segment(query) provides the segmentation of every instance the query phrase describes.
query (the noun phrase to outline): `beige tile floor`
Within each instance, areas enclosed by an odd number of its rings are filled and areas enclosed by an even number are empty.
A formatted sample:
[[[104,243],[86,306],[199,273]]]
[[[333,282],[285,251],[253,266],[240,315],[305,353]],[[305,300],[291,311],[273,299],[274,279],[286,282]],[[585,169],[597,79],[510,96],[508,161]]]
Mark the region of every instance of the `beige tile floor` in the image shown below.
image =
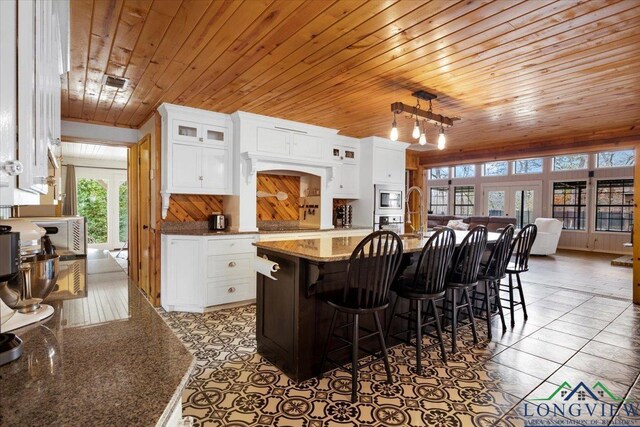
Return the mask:
[[[422,376],[415,375],[415,350],[405,345],[396,346],[391,351],[394,384],[386,385],[383,365],[379,361],[360,371],[359,402],[350,404],[350,379],[346,373],[334,371],[321,380],[315,379],[296,385],[255,351],[255,306],[251,305],[204,314],[160,313],[199,361],[183,397],[184,416],[193,416],[198,426],[511,426],[558,425],[640,425],[639,415],[627,414],[633,403],[620,403],[623,398],[640,401],[640,309],[628,301],[541,284],[535,277],[525,287],[530,320],[523,322],[521,310],[516,312],[516,326],[502,334],[497,322],[493,321],[493,342],[485,340],[474,346],[469,333],[463,333],[459,353],[450,356],[447,365],[441,362],[436,351],[426,353],[427,364]],[[552,400],[541,401],[565,383],[576,388],[582,382],[593,392],[596,399],[578,390],[570,399],[560,391]],[[559,409],[574,404],[574,413],[544,414],[555,403]],[[588,404],[596,405],[600,413],[587,414]],[[480,337],[486,337],[486,325],[479,321]],[[612,394],[607,396],[597,385],[600,381]],[[554,284],[566,279],[558,277]],[[575,408],[583,408],[578,415]],[[605,274],[599,280],[607,281]]]

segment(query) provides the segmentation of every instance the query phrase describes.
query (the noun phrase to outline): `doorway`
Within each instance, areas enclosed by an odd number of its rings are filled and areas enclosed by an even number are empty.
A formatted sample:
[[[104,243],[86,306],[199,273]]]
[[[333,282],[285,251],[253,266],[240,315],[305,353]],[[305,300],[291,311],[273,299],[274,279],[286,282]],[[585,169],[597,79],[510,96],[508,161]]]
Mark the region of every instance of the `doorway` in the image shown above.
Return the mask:
[[[520,228],[527,224],[534,222],[537,217],[541,216],[542,206],[542,182],[532,182],[530,183],[516,183],[483,185],[482,189],[483,193],[483,215],[492,216],[508,216],[516,218],[516,227]]]

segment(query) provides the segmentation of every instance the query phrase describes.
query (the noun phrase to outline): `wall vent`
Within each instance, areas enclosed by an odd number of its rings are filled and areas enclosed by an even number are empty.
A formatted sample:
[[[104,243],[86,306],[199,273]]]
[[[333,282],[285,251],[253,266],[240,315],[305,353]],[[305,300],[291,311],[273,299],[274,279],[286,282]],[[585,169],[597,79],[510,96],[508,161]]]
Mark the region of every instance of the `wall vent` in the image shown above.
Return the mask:
[[[115,88],[120,90],[124,89],[128,86],[129,80],[125,78],[111,75],[104,75],[103,80],[103,85],[106,86]]]

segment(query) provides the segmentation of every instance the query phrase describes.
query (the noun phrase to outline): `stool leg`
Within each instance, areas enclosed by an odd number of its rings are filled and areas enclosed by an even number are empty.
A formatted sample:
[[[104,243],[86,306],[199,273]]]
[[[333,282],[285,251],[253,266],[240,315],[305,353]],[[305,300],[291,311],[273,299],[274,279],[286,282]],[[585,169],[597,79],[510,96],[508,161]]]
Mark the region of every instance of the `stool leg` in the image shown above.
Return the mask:
[[[416,367],[418,375],[421,375],[422,371],[422,353],[422,324],[421,320],[422,304],[421,306],[422,301],[416,299],[416,307],[417,305],[416,314]]]
[[[520,273],[516,273],[516,277],[518,285],[519,295],[520,293],[520,299],[524,316],[524,321],[528,320],[528,317],[526,309],[526,305],[520,277]]]
[[[453,288],[452,291],[452,348],[452,352],[455,353],[457,352],[457,300],[458,296],[457,293],[457,289]]]
[[[388,353],[383,335],[381,323],[378,314],[378,312],[374,312],[374,318],[378,332],[379,340],[382,351],[385,368],[387,375],[387,380],[388,384],[392,384],[392,379],[390,367],[388,357]]]
[[[507,328],[506,324],[502,305],[500,297],[500,281],[498,281],[493,283],[494,291],[494,299],[498,310],[502,325],[503,332],[506,332]]]
[[[488,337],[490,341],[492,339],[491,316],[490,294],[491,290],[491,283],[487,281],[484,282],[485,288],[485,292],[483,305],[485,306],[485,311],[486,315],[488,332]]]
[[[465,299],[467,306],[467,310],[469,314],[470,319],[473,338],[475,344],[477,344],[478,340],[473,309],[469,295],[469,292],[467,288],[463,288],[463,296]]]
[[[439,341],[441,353],[441,357],[444,363],[448,362],[447,361],[446,356],[446,350],[445,350],[440,321],[439,315],[434,299],[429,301],[433,306],[434,315],[435,319],[436,331]]]
[[[397,294],[396,298],[393,304],[390,319],[385,332],[384,341],[388,340],[388,338],[390,331],[391,326],[393,322],[398,302],[400,298]]]
[[[353,328],[352,349],[352,388],[351,399],[352,403],[356,403],[357,399],[358,363],[358,357],[359,353],[358,349],[359,339],[359,314],[354,314]]]
[[[513,280],[512,275],[513,274],[509,273],[509,295],[510,309],[511,325],[512,329],[515,325],[514,314],[514,305],[513,284]]]
[[[318,377],[319,379],[323,377],[323,373],[329,348],[329,344],[333,335],[336,320],[338,312],[335,308],[330,325],[329,332],[325,343],[321,361],[320,370]]]

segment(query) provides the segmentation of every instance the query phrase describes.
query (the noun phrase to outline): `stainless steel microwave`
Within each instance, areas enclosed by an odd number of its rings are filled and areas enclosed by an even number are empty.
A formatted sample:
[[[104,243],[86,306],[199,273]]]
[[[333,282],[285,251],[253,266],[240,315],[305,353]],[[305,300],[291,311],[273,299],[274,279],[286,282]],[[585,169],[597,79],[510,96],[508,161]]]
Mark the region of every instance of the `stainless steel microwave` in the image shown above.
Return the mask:
[[[400,187],[385,185],[375,185],[375,214],[379,215],[382,214],[396,214],[394,215],[402,214],[404,210],[404,190]]]

